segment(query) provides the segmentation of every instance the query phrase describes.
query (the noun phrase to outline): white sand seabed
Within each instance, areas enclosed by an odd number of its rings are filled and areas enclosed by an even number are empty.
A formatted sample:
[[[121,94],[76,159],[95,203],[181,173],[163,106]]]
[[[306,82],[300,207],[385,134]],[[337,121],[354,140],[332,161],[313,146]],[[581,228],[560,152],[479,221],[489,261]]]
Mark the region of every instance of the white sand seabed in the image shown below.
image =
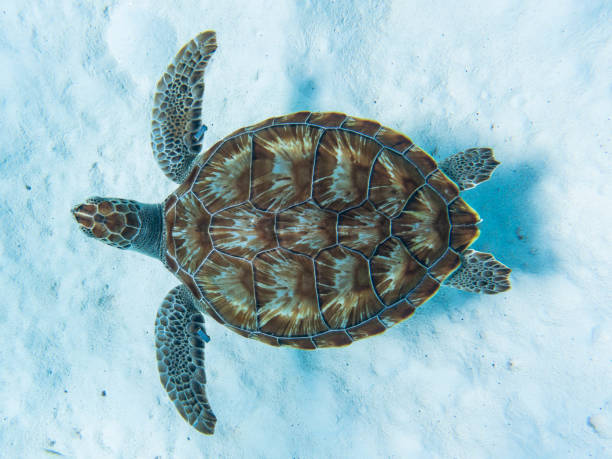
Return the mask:
[[[612,140],[612,7],[609,1],[360,1],[354,2],[222,1],[29,1],[7,0],[0,5],[0,287],[0,457],[52,457],[54,451],[69,457],[588,457],[612,456],[612,237],[610,152]],[[137,253],[121,252],[82,236],[68,210],[90,195],[130,197],[144,202],[159,202],[175,188],[155,164],[148,146],[153,87],[178,48],[205,28],[217,30],[219,47],[207,72],[204,111],[206,147],[243,125],[297,110],[334,110],[374,119],[403,132],[438,159],[471,146],[492,146],[503,163],[490,181],[464,194],[484,219],[475,249],[492,252],[513,269],[513,289],[505,294],[485,297],[444,289],[407,321],[383,334],[345,348],[312,352],[274,348],[245,339],[207,319],[206,359],[209,397],[219,421],[214,437],[202,436],[181,419],[158,381],[152,327],[159,303],[177,281],[158,262]]]

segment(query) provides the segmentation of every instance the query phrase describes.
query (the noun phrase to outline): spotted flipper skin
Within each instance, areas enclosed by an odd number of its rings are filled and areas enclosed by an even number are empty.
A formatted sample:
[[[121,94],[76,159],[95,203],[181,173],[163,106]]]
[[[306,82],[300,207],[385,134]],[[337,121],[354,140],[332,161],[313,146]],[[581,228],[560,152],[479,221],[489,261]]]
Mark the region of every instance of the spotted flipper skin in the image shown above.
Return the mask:
[[[201,433],[212,435],[215,428],[216,418],[208,402],[205,390],[206,379],[204,367],[204,353],[205,341],[208,337],[204,329],[204,316],[195,308],[193,296],[185,286],[181,285],[171,290],[158,310],[155,327],[158,368],[161,382],[182,417]]]
[[[489,148],[471,148],[453,155],[447,158],[439,164],[440,169],[459,186],[460,190],[464,190],[472,188],[481,183],[489,179],[494,170],[500,163],[495,158],[493,154],[493,150]]]
[[[507,267],[495,259],[493,255],[468,249],[463,252],[461,256],[461,266],[446,281],[444,284],[458,289],[474,293],[478,293],[493,294],[503,292],[510,289],[510,282],[509,277],[511,269]]]
[[[217,47],[215,33],[211,31],[205,31],[198,35],[180,50],[157,84],[152,113],[152,125],[151,142],[154,155],[160,167],[169,178],[178,183],[182,183],[190,170],[192,162],[202,149],[201,139],[203,135],[201,115],[202,96],[204,89],[203,75],[209,60]]]
[[[159,204],[145,204],[132,200],[117,198],[90,197],[82,204],[73,207],[72,212],[82,231],[89,236],[99,240],[111,246],[123,249],[132,249],[153,257],[160,259],[162,245],[162,210]]]

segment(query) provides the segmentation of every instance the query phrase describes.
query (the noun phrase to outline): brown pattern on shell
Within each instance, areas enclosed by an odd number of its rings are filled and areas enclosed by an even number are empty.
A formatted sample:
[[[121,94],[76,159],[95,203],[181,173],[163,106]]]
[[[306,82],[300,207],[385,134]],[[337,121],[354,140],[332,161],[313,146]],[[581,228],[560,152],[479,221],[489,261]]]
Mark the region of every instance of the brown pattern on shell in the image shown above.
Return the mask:
[[[429,266],[441,256],[448,246],[448,242],[450,226],[448,219],[447,206],[437,193],[427,186],[425,186],[416,192],[396,219],[392,221],[393,234],[399,236],[418,261]]]
[[[459,195],[459,189],[456,184],[449,179],[442,171],[438,169],[428,177],[427,181],[429,185],[436,189],[443,197],[447,203],[451,201]]]
[[[415,311],[415,306],[410,303],[406,301],[403,301],[385,310],[379,314],[379,318],[384,325],[388,328],[404,320],[412,315]]]
[[[373,121],[332,113],[300,112],[270,119],[234,132],[232,139],[223,139],[201,157],[177,197],[173,195],[166,203],[166,224],[175,232],[175,220],[185,228],[197,218],[204,219],[211,211],[209,241],[195,242],[198,234],[183,236],[206,248],[212,240],[216,246],[193,280],[176,262],[187,270],[197,269],[204,257],[182,253],[187,251],[171,237],[167,244],[166,264],[194,291],[210,301],[209,314],[222,323],[234,325],[234,332],[275,346],[286,345],[304,349],[349,345],[352,341],[376,334],[411,315],[415,308],[436,293],[440,282],[456,268],[456,253],[447,249],[449,237],[457,251],[477,238],[476,213],[455,192],[456,186],[438,170],[435,161],[406,137]],[[365,258],[341,245],[371,256],[370,266]],[[277,245],[315,258],[314,266],[311,258],[284,250]],[[252,264],[221,252],[254,260]],[[381,149],[379,142],[403,154]],[[413,257],[430,267],[429,274]],[[386,309],[376,296],[377,291],[385,305],[394,304]],[[256,208],[278,211],[274,223],[274,214]],[[324,132],[313,124],[331,128]],[[447,213],[445,199],[452,202]],[[409,249],[395,238],[400,236]],[[205,166],[203,156],[210,156]]]
[[[325,250],[316,258],[317,281],[322,313],[328,325],[334,329],[346,328],[358,324],[371,317],[382,308],[371,287],[368,264],[365,258],[340,246]]]
[[[209,233],[210,216],[201,203],[193,193],[187,193],[180,198],[175,206],[176,216],[171,232],[171,236],[172,242],[178,263],[188,272],[193,273],[212,249],[212,243]]]
[[[448,207],[451,224],[455,226],[458,225],[472,225],[476,224],[480,221],[480,217],[476,211],[470,206],[460,197],[459,197]]]
[[[440,285],[436,280],[429,276],[425,276],[422,282],[411,292],[410,292],[406,298],[408,300],[416,307],[417,307],[424,303],[436,293],[440,286]]]
[[[418,284],[427,272],[411,255],[399,239],[392,237],[387,240],[377,248],[375,255],[371,259],[371,265],[372,279],[377,292],[387,306],[394,303],[404,296]]]
[[[335,128],[340,126],[347,117],[344,113],[332,112],[314,112],[308,120],[308,123],[329,128]]]
[[[413,144],[403,155],[416,166],[417,166],[424,175],[428,175],[436,169],[437,165],[435,161],[432,157],[419,147]]]
[[[317,348],[332,347],[340,347],[348,345],[352,343],[353,341],[349,335],[344,331],[334,331],[313,337],[312,339],[317,347]]]
[[[282,346],[288,346],[301,349],[308,350],[314,350],[317,348],[314,344],[311,338],[278,338],[278,343]]]
[[[277,216],[276,228],[279,244],[283,247],[311,256],[315,256],[319,251],[336,243],[336,229],[335,229],[337,217],[335,213],[329,212],[322,209],[311,201],[304,203],[281,212]]]
[[[258,255],[253,262],[255,270],[255,289],[257,301],[257,316],[260,330],[280,337],[303,336],[316,334],[328,329],[321,317],[318,305],[315,282],[315,276],[312,258],[295,254],[282,249],[276,249]]]
[[[213,215],[210,227],[210,232],[215,248],[230,255],[253,259],[260,251],[270,249],[277,246],[274,228],[274,221],[275,217],[273,213],[264,212],[255,208],[251,203],[247,202],[238,206],[227,208]]]
[[[369,201],[359,207],[340,214],[338,222],[338,242],[343,245],[355,250],[358,250],[368,257],[372,255],[378,244],[383,240],[390,235],[390,229],[389,220],[383,215],[377,212]]]
[[[354,340],[358,340],[379,334],[384,332],[387,327],[375,316],[369,320],[354,327],[348,329],[347,331]]]
[[[174,192],[173,194],[169,195],[163,203],[164,213],[167,213],[176,203],[178,199],[176,194]]]
[[[312,178],[312,170],[316,146],[323,130],[314,127],[303,125],[286,125],[284,126],[273,126],[259,131],[253,135],[253,154],[251,196],[251,200],[256,207],[265,210],[275,211],[304,201],[309,198],[311,192]]]
[[[461,265],[461,260],[459,256],[455,252],[451,250],[447,250],[446,254],[440,259],[430,268],[429,273],[434,278],[441,283]]]
[[[256,330],[256,311],[253,281],[253,272],[251,264],[246,261],[213,251],[195,276],[206,298],[218,313],[226,322],[243,329]]]
[[[355,131],[360,132],[368,136],[374,136],[379,130],[381,126],[378,122],[372,120],[350,117],[348,117],[343,124],[341,128],[349,129]]]
[[[315,178],[313,186],[313,197],[322,206],[336,211],[340,211],[359,204],[367,198],[368,179],[372,163],[380,148],[379,144],[364,136],[341,130],[328,130],[322,135],[315,164]]]
[[[174,257],[167,252],[166,253],[164,259],[165,265],[172,273],[176,274],[179,268],[178,262],[176,261]]]
[[[216,212],[225,207],[246,201],[249,196],[249,192],[251,168],[251,139],[248,134],[244,134],[223,143],[200,172],[193,185],[193,191],[211,213]]]
[[[461,252],[466,249],[479,237],[480,231],[477,226],[471,225],[465,226],[454,226],[451,231],[450,238],[450,246],[457,251]]]
[[[424,179],[417,169],[401,156],[386,149],[381,152],[374,164],[372,174],[370,180],[370,199],[379,211],[383,213],[390,218],[394,216],[400,212],[413,192],[424,183]]]
[[[398,132],[386,127],[381,127],[376,136],[375,139],[387,147],[395,150],[400,153],[411,147],[413,143],[410,138]]]

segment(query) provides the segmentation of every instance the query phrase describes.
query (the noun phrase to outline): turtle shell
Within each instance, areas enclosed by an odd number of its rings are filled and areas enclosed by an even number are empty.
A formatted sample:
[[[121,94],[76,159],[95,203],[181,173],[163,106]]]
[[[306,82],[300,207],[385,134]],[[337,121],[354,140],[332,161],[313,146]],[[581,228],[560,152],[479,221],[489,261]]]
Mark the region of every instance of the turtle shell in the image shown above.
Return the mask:
[[[232,133],[200,156],[186,181],[165,201],[166,264],[190,289],[207,313],[239,334],[274,345],[287,345],[307,349],[344,345],[381,332],[410,316],[418,306],[435,294],[443,280],[460,266],[459,254],[477,238],[479,216],[459,196],[459,190],[430,156],[405,136],[374,121],[350,117],[340,113],[300,112],[263,121]]]

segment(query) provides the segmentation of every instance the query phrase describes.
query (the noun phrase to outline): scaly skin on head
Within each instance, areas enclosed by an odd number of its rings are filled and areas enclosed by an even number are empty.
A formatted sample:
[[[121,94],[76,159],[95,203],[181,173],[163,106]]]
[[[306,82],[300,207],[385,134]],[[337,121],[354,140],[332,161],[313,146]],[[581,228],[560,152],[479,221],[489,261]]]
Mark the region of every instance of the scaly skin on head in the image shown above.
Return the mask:
[[[116,198],[109,198],[93,197],[88,199],[82,204],[76,206],[71,210],[82,231],[89,236],[97,239],[111,246],[123,249],[132,249],[161,260],[162,230],[161,206],[157,204],[144,204],[131,200]]]

